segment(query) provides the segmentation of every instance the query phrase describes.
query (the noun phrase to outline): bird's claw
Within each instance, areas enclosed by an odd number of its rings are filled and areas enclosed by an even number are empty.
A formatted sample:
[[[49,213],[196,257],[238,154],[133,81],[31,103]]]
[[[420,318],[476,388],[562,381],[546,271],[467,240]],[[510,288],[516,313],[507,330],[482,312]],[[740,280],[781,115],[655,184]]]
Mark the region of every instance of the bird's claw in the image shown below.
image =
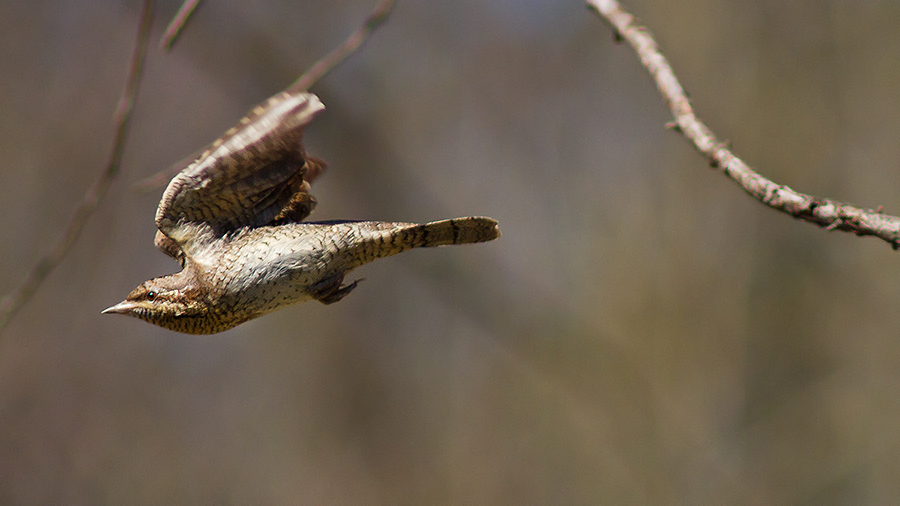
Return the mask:
[[[347,285],[341,286],[344,278],[344,273],[337,273],[322,279],[310,286],[310,292],[313,298],[324,304],[331,304],[339,301],[352,291],[357,285],[360,280],[355,280],[351,283]]]

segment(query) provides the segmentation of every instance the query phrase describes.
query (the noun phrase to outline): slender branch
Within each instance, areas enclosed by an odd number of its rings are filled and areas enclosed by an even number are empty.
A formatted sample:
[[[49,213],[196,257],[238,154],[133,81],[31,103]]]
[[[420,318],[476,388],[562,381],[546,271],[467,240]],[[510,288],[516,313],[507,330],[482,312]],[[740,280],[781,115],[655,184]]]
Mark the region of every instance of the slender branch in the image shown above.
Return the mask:
[[[798,192],[784,185],[777,184],[756,172],[734,154],[725,143],[721,142],[704,123],[697,118],[684,91],[666,58],[661,54],[655,41],[648,30],[635,22],[635,17],[625,11],[616,0],[587,0],[588,5],[599,13],[613,28],[617,40],[625,39],[637,52],[643,65],[651,74],[674,116],[675,121],[667,126],[681,133],[692,142],[696,149],[709,158],[711,165],[722,170],[726,176],[733,180],[751,196],[770,207],[799,219],[814,223],[828,230],[840,230],[862,236],[875,236],[889,243],[895,250],[900,248],[900,218],[883,214],[880,207],[876,210],[858,208],[835,200],[816,197]]]
[[[161,45],[162,49],[168,51],[176,41],[187,22],[190,17],[199,4],[201,0],[185,0],[181,7],[165,30],[161,40]]]
[[[353,32],[345,41],[315,63],[284,91],[291,92],[300,92],[305,91],[359,49],[372,33],[376,29],[386,21],[395,3],[395,0],[381,0],[360,28]],[[136,184],[137,191],[148,192],[165,185],[184,167],[184,163],[178,163],[145,179]],[[188,162],[193,160],[184,160]]]
[[[14,292],[5,297],[0,303],[0,334],[15,315],[31,298],[51,271],[55,268],[70,250],[79,237],[88,221],[119,171],[131,120],[131,114],[141,78],[152,22],[152,0],[144,0],[140,20],[140,24],[132,56],[126,87],[119,102],[116,113],[116,132],[111,152],[106,167],[98,179],[85,195],[81,204],[72,217],[65,230],[49,253],[37,262],[22,285]]]
[[[318,61],[292,84],[286,91],[290,92],[305,91],[353,53],[367,40],[371,33],[386,21],[396,0],[381,0],[373,12],[369,15],[364,24],[349,36],[344,42]]]

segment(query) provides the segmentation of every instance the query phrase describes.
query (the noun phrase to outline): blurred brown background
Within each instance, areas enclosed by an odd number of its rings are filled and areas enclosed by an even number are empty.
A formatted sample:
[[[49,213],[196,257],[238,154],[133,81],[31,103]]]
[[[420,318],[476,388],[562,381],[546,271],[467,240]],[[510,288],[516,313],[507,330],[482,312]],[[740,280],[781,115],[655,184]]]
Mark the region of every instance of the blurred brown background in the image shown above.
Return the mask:
[[[900,500],[900,256],[880,241],[824,231],[763,208],[715,171],[681,138],[663,128],[670,115],[630,48],[612,43],[610,30],[578,0],[400,1],[392,17],[363,50],[313,88],[329,109],[308,129],[307,149],[330,162],[330,171],[316,183],[317,219],[429,220],[475,214],[499,219],[504,236],[491,244],[413,252],[361,268],[365,282],[339,305],[298,305],[213,337],[184,337],[133,319],[99,315],[144,279],[174,271],[178,265],[153,248],[153,216],[161,191],[137,194],[132,185],[193,152],[233,125],[249,108],[282,88],[362,22],[375,0],[262,1],[218,0],[204,3],[171,54],[151,51],[121,174],[72,252],[0,338],[0,504],[81,505],[225,504],[490,505],[897,504]],[[803,191],[900,214],[900,3],[892,1],[631,0],[627,5],[653,30],[704,120],[765,176]],[[124,83],[140,7],[139,1],[0,2],[0,293],[9,293],[50,247],[107,158],[113,135],[112,115]],[[158,1],[155,41],[179,5],[174,1]]]

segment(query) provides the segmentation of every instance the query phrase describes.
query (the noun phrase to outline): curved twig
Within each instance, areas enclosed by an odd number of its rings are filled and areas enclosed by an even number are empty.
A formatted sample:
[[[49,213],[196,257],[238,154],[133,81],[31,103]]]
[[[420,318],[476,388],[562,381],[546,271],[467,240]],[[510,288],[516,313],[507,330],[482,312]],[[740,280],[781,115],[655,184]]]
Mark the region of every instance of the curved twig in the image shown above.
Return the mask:
[[[0,334],[21,308],[33,295],[47,276],[67,254],[82,232],[87,222],[108,189],[114,177],[118,174],[131,121],[131,114],[141,78],[152,22],[152,0],[144,0],[137,36],[126,86],[116,111],[116,132],[112,148],[106,168],[92,187],[87,191],[81,204],[72,217],[65,230],[49,253],[38,261],[31,271],[23,284],[14,292],[4,297],[0,304]]]
[[[858,208],[838,201],[804,194],[769,180],[753,170],[730,150],[726,143],[721,142],[704,123],[696,117],[685,93],[666,58],[661,54],[655,41],[648,30],[635,22],[635,17],[625,11],[616,0],[587,0],[588,5],[595,10],[614,28],[616,40],[625,39],[637,52],[643,65],[651,74],[674,116],[675,121],[667,126],[680,132],[693,143],[697,150],[708,157],[712,166],[719,168],[749,194],[769,207],[806,221],[814,223],[828,230],[840,230],[862,236],[875,236],[889,243],[895,250],[900,248],[900,218],[883,214],[880,207],[876,210]]]
[[[381,0],[363,24],[338,46],[315,63],[284,91],[291,92],[300,92],[305,91],[361,47],[375,29],[385,22],[395,3],[395,0]],[[183,169],[183,164],[179,163],[146,178],[135,184],[138,191],[147,192],[166,185],[176,173]],[[191,159],[183,162],[191,162]]]

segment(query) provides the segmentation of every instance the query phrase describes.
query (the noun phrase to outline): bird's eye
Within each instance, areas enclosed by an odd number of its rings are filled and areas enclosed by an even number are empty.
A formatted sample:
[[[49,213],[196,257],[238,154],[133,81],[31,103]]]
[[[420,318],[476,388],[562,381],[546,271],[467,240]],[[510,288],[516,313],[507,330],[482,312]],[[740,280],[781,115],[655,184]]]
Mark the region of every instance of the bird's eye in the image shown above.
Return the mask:
[[[148,301],[154,301],[157,295],[157,292],[153,291],[149,291],[148,293],[147,291],[146,297]]]

